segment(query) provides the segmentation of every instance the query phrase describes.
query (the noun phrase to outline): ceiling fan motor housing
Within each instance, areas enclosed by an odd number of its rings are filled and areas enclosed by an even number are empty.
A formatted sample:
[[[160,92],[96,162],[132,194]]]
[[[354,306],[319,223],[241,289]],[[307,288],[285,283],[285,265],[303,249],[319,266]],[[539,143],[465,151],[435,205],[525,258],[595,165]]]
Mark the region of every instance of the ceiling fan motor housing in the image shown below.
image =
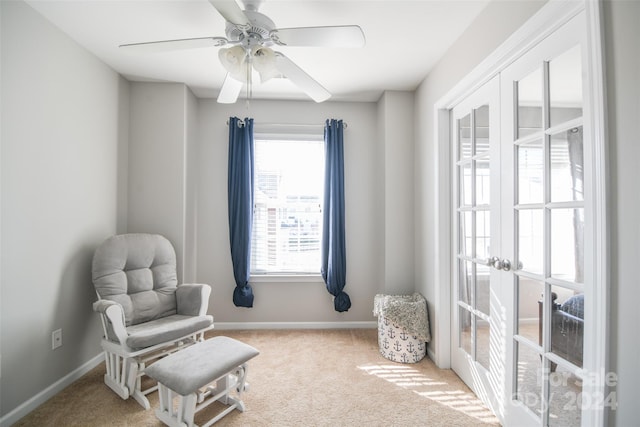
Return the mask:
[[[233,24],[229,22],[226,23],[226,35],[229,41],[234,42],[238,42],[247,48],[257,45],[270,46],[274,44],[271,40],[270,35],[271,31],[276,28],[274,22],[266,16],[258,12],[245,9],[244,13],[247,17],[250,23],[248,27]]]

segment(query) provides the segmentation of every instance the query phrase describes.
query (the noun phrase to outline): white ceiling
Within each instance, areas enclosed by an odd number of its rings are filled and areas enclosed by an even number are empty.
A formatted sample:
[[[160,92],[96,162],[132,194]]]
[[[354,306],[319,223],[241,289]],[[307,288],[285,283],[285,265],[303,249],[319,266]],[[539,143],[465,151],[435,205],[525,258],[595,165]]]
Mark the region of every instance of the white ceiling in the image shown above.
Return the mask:
[[[367,47],[356,49],[336,49],[308,47],[281,47],[277,48],[333,93],[332,100],[359,101],[376,101],[384,90],[414,90],[443,55],[490,0],[345,0],[266,0],[259,11],[272,19],[277,28],[342,25],[359,25],[365,33]],[[161,40],[215,36],[225,36],[225,21],[207,0],[26,0],[30,5],[63,31],[119,73],[133,81],[156,81],[183,82],[199,97],[217,97],[226,73],[218,60],[216,47],[157,53],[136,53],[117,48],[122,44]],[[287,79],[274,79],[262,85],[254,85],[253,97],[257,99],[309,99]]]

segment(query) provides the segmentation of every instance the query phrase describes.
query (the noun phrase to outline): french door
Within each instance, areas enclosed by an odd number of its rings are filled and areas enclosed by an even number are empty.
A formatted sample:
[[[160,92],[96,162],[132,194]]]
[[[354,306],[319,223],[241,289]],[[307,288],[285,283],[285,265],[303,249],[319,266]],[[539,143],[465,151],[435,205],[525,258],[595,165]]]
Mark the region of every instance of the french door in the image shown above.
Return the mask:
[[[593,181],[589,127],[584,113],[589,107],[585,100],[585,66],[584,15],[582,11],[503,70],[495,77],[451,110],[451,122],[454,147],[454,260],[452,368],[493,410],[505,425],[532,426],[577,426],[591,424],[593,406],[607,404],[606,397],[583,390],[601,367],[592,362],[585,348],[593,348],[591,330],[595,330],[589,303],[593,295]]]
[[[455,144],[455,182],[458,190],[456,200],[456,226],[453,239],[456,243],[455,274],[456,287],[453,319],[457,345],[452,350],[452,367],[496,413],[501,396],[495,385],[502,383],[502,369],[496,362],[500,359],[492,355],[496,350],[503,354],[504,341],[495,325],[501,315],[495,311],[497,305],[495,299],[500,293],[500,282],[496,270],[490,268],[493,254],[499,244],[500,218],[500,193],[499,80],[497,76],[455,107],[452,112],[452,133]]]
[[[585,298],[591,297],[586,286],[592,275],[585,261],[586,238],[591,234],[592,215],[585,202],[592,194],[587,182],[593,172],[585,161],[585,145],[590,143],[585,137],[583,81],[584,35],[584,14],[580,14],[538,45],[501,73],[503,114],[502,129],[503,179],[509,186],[502,191],[505,235],[502,256],[512,260],[514,265],[512,273],[504,277],[505,284],[503,296],[507,314],[507,354],[506,388],[509,394],[507,424],[516,422],[520,425],[581,426],[583,395],[582,385],[585,381],[584,356],[585,327],[590,321],[590,313],[585,311]]]

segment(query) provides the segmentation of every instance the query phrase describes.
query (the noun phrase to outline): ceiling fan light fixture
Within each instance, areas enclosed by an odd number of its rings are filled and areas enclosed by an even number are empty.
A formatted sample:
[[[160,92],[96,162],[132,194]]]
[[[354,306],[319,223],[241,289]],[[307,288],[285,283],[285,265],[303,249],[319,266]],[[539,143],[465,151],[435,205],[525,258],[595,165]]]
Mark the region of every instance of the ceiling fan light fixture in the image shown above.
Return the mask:
[[[280,77],[281,75],[276,66],[276,56],[274,51],[268,47],[258,46],[254,46],[251,53],[252,57],[253,68],[259,73],[261,82],[263,83],[273,78]]]
[[[244,83],[247,79],[247,75],[250,67],[249,61],[247,61],[247,54],[243,46],[238,45],[230,48],[224,48],[219,50],[218,54],[220,62],[230,75],[235,79]]]

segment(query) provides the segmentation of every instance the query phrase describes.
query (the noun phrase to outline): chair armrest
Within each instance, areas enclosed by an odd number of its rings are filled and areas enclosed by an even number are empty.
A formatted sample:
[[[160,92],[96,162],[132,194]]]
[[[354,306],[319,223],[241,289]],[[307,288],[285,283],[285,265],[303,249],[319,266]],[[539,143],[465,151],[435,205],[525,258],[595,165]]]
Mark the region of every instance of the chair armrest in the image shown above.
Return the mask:
[[[121,344],[125,344],[128,336],[126,329],[124,311],[121,305],[115,301],[105,300],[98,300],[93,305],[94,310],[102,315],[106,334],[110,336],[109,332],[112,332]]]
[[[208,310],[209,298],[211,291],[211,287],[206,284],[181,284],[176,288],[177,313],[183,315],[199,316],[206,315]]]
[[[566,312],[562,310],[558,310],[553,312],[553,323],[564,323],[564,324],[568,323],[574,325],[578,327],[583,325],[584,320],[578,317]]]
[[[93,303],[93,310],[101,314],[105,314],[108,307],[115,305],[119,305],[117,302],[109,300],[105,300],[101,299]]]

